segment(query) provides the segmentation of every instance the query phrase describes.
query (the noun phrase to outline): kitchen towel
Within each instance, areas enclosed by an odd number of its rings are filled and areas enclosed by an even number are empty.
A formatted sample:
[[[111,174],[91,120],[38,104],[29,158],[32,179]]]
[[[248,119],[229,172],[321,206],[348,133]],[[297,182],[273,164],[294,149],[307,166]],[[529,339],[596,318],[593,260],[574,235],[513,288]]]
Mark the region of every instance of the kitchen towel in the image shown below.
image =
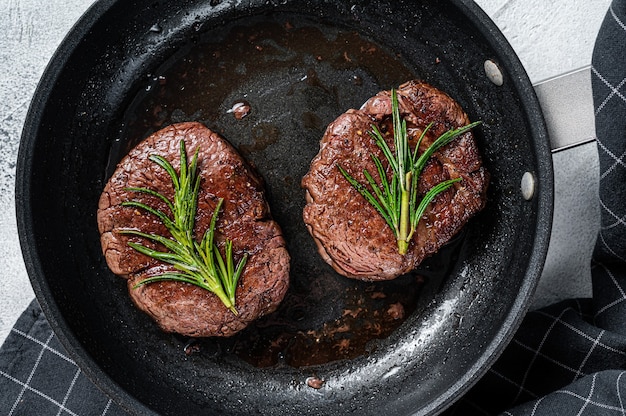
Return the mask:
[[[599,33],[593,54],[592,75],[600,172],[601,231],[598,236],[592,264],[593,298],[568,300],[546,308],[528,313],[513,340],[496,363],[468,394],[444,414],[449,415],[592,415],[596,416],[626,414],[626,0],[614,0]],[[20,318],[0,350],[0,415],[126,415],[124,411],[96,388],[67,355],[50,328],[37,303],[33,302]]]
[[[82,416],[92,415],[121,416],[127,414],[98,389],[77,366],[67,353],[54,334],[36,300],[34,300],[18,319],[11,332],[0,349],[0,415],[23,416],[73,415]]]

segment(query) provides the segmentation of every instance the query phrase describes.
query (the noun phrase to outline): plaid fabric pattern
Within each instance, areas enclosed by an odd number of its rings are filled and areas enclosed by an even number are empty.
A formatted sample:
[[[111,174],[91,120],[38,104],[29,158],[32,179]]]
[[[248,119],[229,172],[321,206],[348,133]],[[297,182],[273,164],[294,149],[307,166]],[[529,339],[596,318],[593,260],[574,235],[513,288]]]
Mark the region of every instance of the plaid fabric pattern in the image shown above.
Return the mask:
[[[601,226],[593,263],[594,279],[593,283],[594,297],[595,319],[600,327],[626,335],[626,271],[626,187],[622,186],[626,181],[626,1],[618,1],[614,0],[603,27],[598,37],[594,53],[593,78],[594,97],[596,110],[596,128],[598,139],[598,151],[601,170],[600,182]]]
[[[33,301],[17,322],[0,350],[0,414],[14,416],[22,415],[43,416],[51,415],[68,416],[96,415],[105,416],[121,416],[126,414],[97,388],[92,383],[66,354],[64,349],[52,331],[36,301]]]
[[[626,415],[626,185],[626,44],[626,0],[614,0],[599,33],[594,52],[592,69],[598,153],[600,164],[600,198],[602,227],[598,237],[592,265],[594,298],[569,300],[528,314],[510,345],[482,380],[445,415],[506,415],[510,416],[587,415]],[[67,356],[45,320],[37,304],[33,302],[20,319],[0,351],[0,415],[125,415],[123,411],[89,382],[82,372]]]

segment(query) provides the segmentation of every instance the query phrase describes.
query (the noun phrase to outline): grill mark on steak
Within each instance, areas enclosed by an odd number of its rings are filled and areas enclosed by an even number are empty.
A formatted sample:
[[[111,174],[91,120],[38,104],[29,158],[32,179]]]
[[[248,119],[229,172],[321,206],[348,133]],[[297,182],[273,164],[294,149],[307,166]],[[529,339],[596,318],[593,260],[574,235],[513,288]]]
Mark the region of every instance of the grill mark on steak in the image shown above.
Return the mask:
[[[363,170],[367,170],[377,178],[375,166],[370,156],[375,153],[383,162],[389,179],[393,174],[380,150],[368,133],[374,123],[385,135],[393,152],[393,131],[391,121],[391,104],[390,91],[384,91],[371,98],[359,109],[348,110],[329,125],[320,143],[320,150],[302,181],[307,203],[303,212],[304,222],[315,241],[320,255],[339,273],[347,277],[371,281],[392,279],[413,270],[427,257],[434,253],[451,239],[485,204],[489,175],[484,167],[472,132],[465,133],[448,145],[434,153],[420,176],[418,188],[422,196],[431,188],[444,180],[462,177],[462,181],[437,196],[427,209],[404,256],[399,254],[394,233],[379,213],[346,180],[335,166],[340,165],[360,183],[366,183]],[[397,90],[400,113],[407,123],[409,140],[413,146],[424,129],[432,124],[420,146],[420,154],[438,137],[446,131],[469,124],[469,119],[457,102],[441,91],[421,81],[408,81]]]
[[[280,227],[271,218],[269,206],[265,199],[262,180],[227,141],[198,122],[174,124],[153,134],[130,151],[122,160],[106,185],[100,199],[97,218],[103,252],[109,267],[114,273],[127,279],[130,297],[137,306],[152,317],[164,331],[199,337],[233,335],[254,320],[275,310],[283,298],[289,283],[289,258]],[[141,254],[128,246],[129,239],[147,246],[163,250],[150,241],[139,237],[119,234],[118,229],[130,228],[166,236],[171,235],[157,217],[135,208],[120,206],[123,201],[136,200],[171,215],[165,203],[158,198],[147,194],[127,191],[126,187],[144,187],[156,190],[171,199],[173,195],[171,179],[167,173],[148,158],[151,154],[158,154],[166,158],[178,172],[180,165],[180,139],[185,139],[187,154],[191,156],[198,149],[198,168],[201,178],[195,232],[198,241],[209,226],[212,214],[219,198],[225,199],[218,218],[215,237],[219,244],[230,238],[236,263],[245,251],[250,255],[236,290],[236,306],[239,313],[236,317],[214,294],[191,284],[171,281],[158,282],[132,288],[137,282],[160,273],[173,267]]]

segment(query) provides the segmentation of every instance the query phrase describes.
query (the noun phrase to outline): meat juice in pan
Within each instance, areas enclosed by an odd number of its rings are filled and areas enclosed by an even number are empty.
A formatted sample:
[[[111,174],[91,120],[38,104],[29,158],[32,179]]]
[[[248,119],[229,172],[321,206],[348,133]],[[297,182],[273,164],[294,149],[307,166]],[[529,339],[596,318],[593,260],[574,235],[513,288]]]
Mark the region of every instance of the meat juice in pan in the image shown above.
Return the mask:
[[[416,313],[428,303],[453,265],[463,240],[462,232],[435,256],[425,261],[418,270],[388,282],[361,282],[340,276],[321,259],[302,220],[302,210],[306,202],[299,183],[319,149],[319,142],[328,124],[349,108],[358,108],[373,94],[422,77],[399,56],[355,32],[296,17],[278,15],[274,21],[247,19],[245,25],[232,24],[207,33],[193,40],[143,81],[141,90],[126,111],[118,148],[112,150],[111,167],[131,148],[148,135],[172,123],[198,120],[227,139],[258,172],[264,181],[272,215],[282,228],[291,259],[290,289],[276,312],[255,322],[235,336],[225,339],[181,339],[186,354],[207,350],[236,355],[243,360],[258,367],[281,365],[303,367],[357,357],[375,349],[377,340],[386,338],[412,314]]]

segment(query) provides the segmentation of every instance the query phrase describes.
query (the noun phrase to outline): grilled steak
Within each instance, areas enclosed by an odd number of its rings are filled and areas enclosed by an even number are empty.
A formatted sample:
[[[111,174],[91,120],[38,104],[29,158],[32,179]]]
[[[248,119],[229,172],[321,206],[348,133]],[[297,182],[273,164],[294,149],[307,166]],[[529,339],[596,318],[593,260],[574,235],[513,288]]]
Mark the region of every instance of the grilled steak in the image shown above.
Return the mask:
[[[376,168],[370,154],[375,154],[386,164],[386,159],[368,133],[375,123],[382,132],[392,133],[386,135],[388,144],[394,150],[391,117],[391,100],[389,91],[384,91],[371,98],[358,110],[348,110],[329,125],[320,143],[320,150],[302,181],[307,201],[303,214],[304,220],[318,247],[319,253],[337,272],[347,277],[365,280],[388,280],[413,270],[428,256],[433,254],[454,236],[470,218],[485,206],[488,174],[484,168],[472,133],[468,132],[433,154],[421,175],[417,186],[422,196],[432,187],[445,180],[459,177],[463,179],[433,200],[421,220],[405,255],[399,255],[394,234],[381,215],[347,181],[337,168],[338,164],[360,183],[367,183],[362,171],[366,169],[377,179]],[[443,132],[469,124],[468,117],[457,103],[445,93],[423,82],[411,81],[402,85],[397,91],[401,116],[406,120],[410,142],[414,144],[421,133],[429,123],[433,123],[420,146],[420,154]],[[392,176],[391,169],[385,164],[388,179]]]
[[[110,269],[127,280],[130,296],[136,305],[155,319],[163,330],[197,337],[233,335],[257,318],[274,311],[288,288],[289,260],[281,230],[275,221],[271,219],[269,207],[264,197],[263,183],[229,143],[199,123],[180,123],[156,132],[138,145],[120,162],[101,195],[97,217],[103,251]],[[225,199],[218,218],[215,236],[219,245],[229,238],[233,243],[233,252],[237,263],[246,251],[249,257],[236,291],[237,316],[227,309],[215,295],[194,285],[171,281],[156,282],[133,288],[137,282],[173,267],[136,252],[127,244],[129,240],[164,251],[164,247],[157,247],[147,239],[119,234],[118,230],[128,228],[169,237],[169,232],[155,216],[137,208],[121,206],[122,201],[135,200],[168,213],[168,209],[159,198],[142,193],[129,191],[127,187],[146,187],[157,191],[171,199],[173,195],[172,180],[163,169],[147,158],[152,154],[158,154],[167,159],[178,172],[180,164],[180,139],[184,139],[189,157],[199,148],[198,167],[201,178],[195,234],[198,242],[207,228],[219,198]]]

